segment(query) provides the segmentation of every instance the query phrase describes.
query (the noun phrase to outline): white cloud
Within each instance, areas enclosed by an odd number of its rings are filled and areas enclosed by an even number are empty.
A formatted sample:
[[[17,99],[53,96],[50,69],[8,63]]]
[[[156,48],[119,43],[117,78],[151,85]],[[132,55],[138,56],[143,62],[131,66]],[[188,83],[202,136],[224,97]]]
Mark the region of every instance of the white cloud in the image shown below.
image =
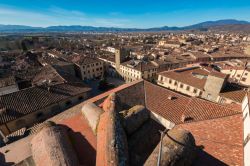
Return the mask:
[[[67,17],[74,18],[79,18],[83,17],[84,19],[85,15],[83,12],[82,12],[74,10],[68,10],[54,6],[53,6],[49,8],[48,11],[50,14],[51,15],[59,17],[65,17],[69,18]]]
[[[4,7],[0,6],[0,24],[18,24],[22,25],[41,26],[46,26],[52,23],[54,23],[54,20],[56,20],[54,17],[49,15],[37,12],[32,11],[28,11],[17,9]]]
[[[109,18],[93,16],[89,16],[83,12],[75,10],[68,10],[54,6],[53,6],[46,10],[41,12],[36,11],[19,9],[7,6],[4,6],[0,5],[0,24],[16,24],[20,25],[39,26],[44,27],[54,25],[79,25],[102,26],[126,27],[130,21],[126,19],[113,18]]]

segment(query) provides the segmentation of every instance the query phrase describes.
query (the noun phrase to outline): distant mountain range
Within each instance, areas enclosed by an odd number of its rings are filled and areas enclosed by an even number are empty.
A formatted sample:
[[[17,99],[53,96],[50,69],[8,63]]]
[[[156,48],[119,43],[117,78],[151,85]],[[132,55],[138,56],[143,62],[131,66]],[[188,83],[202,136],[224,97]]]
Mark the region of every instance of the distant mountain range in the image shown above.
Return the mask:
[[[194,30],[198,30],[205,31],[209,30],[226,31],[246,31],[250,32],[250,22],[246,21],[242,21],[231,19],[225,19],[227,20],[208,21],[188,26],[180,27],[168,27],[168,26],[152,28],[143,29],[137,28],[124,28],[108,27],[104,27],[82,26],[78,25],[66,26],[52,26],[44,28],[40,27],[36,27],[17,25],[1,25],[0,23],[0,32],[32,32],[135,32],[144,31],[148,32],[159,31],[175,31]]]

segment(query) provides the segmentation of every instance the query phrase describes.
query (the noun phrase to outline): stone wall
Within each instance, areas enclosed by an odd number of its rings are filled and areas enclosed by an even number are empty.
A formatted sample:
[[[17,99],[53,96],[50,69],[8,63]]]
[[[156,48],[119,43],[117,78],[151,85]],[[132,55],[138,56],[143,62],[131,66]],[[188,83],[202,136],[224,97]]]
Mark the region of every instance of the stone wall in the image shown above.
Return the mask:
[[[78,166],[79,162],[77,157],[70,140],[67,133],[67,129],[60,126],[54,125],[56,126],[47,126],[42,129],[41,130],[37,135],[35,135],[31,142],[31,145],[32,155],[35,162],[36,166],[60,166],[58,165],[67,166]]]
[[[128,160],[128,155],[127,138],[122,126],[120,122],[120,118],[116,110],[116,101],[114,93],[105,100],[103,105],[103,109],[105,112],[101,115],[100,120],[98,127],[97,134],[97,150],[96,165],[109,166],[115,166],[119,165],[124,166],[128,165],[129,161]]]
[[[132,86],[131,87],[128,83],[129,86],[118,91],[113,91],[116,93],[117,101],[122,107],[122,109],[128,109],[136,105],[141,105],[145,106],[145,98],[144,85],[144,81],[138,81],[134,84],[135,83],[131,83]],[[99,98],[99,99],[94,101],[95,104],[100,105],[109,94],[113,92],[108,92],[106,96],[103,96],[103,98]]]

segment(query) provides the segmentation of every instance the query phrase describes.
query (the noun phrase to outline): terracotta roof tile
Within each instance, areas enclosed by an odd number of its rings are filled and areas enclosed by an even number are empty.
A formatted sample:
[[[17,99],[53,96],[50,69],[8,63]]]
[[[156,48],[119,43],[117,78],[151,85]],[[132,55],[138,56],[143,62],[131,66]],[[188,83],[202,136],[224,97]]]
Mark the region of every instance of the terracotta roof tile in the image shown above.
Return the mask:
[[[127,67],[132,68],[134,69],[142,72],[154,69],[158,68],[151,62],[139,61],[138,64],[134,65],[136,66],[130,65],[135,63],[134,60],[130,60],[132,61],[129,61],[122,63],[122,65]]]
[[[208,74],[209,75],[222,78],[226,78],[227,75],[216,71],[209,67],[201,67],[198,66],[190,68],[186,68],[176,69],[171,71],[167,71],[159,73],[159,75],[161,75],[165,77],[170,78],[172,79],[186,84],[197,88],[203,90],[207,79]]]
[[[194,164],[195,166],[206,165],[243,165],[243,147],[242,143],[243,137],[243,128],[242,115],[238,113],[237,115],[229,116],[217,119],[208,120],[191,123],[182,124],[175,126],[188,130],[192,133],[195,138],[197,146],[202,146],[205,148],[199,152],[197,159]]]
[[[60,124],[65,125],[70,128],[71,128],[73,132],[72,131],[70,137],[72,140],[72,142],[73,146],[78,158],[81,165],[95,165],[96,159],[96,153],[97,139],[96,137],[89,126],[87,121],[82,114],[78,114],[76,115],[58,122]]]
[[[243,100],[247,92],[244,90],[240,89],[240,90],[227,91],[220,93],[220,96],[225,98],[230,99],[236,102],[241,103],[242,103]]]
[[[200,89],[203,90],[204,87],[206,82],[206,78],[204,78],[209,75],[209,72],[205,70],[203,70],[199,68],[192,68],[194,69],[186,70],[182,70],[184,69],[170,71],[159,73],[159,75],[161,75],[165,77],[170,78],[174,80],[179,81],[181,82],[189,85]],[[200,78],[198,78],[193,75],[198,74],[206,76],[202,79]]]
[[[0,108],[4,108],[6,111],[1,114],[0,117],[0,124],[13,120],[26,115],[30,113],[40,109],[45,108],[50,105],[61,101],[76,95],[86,92],[90,91],[90,88],[86,87],[86,85],[77,83],[64,83],[51,86],[50,85],[49,91],[47,87],[43,86],[39,86],[26,89],[9,94],[1,96],[0,97]]]
[[[228,116],[238,114],[240,110],[233,110],[229,108],[209,101],[197,98],[192,98],[185,96],[164,88],[158,86],[148,82],[144,81],[144,84],[146,96],[146,106],[149,110],[154,112],[160,115],[166,119],[176,124],[182,123],[181,118],[183,114],[185,117],[190,118],[188,122],[195,121],[200,121],[209,119],[213,119]],[[169,99],[170,96],[173,99]]]

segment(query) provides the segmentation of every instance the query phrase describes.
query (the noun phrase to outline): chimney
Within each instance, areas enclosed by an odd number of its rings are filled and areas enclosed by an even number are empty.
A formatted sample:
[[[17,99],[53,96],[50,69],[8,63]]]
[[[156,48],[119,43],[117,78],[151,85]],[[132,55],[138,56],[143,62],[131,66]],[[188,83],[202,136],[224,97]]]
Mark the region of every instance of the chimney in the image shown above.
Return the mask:
[[[183,113],[181,117],[181,122],[186,123],[184,122],[191,121],[194,119],[192,117],[184,115]]]
[[[170,95],[168,97],[169,100],[173,100],[178,98],[177,97]]]
[[[184,122],[186,121],[186,117],[183,113],[181,117],[181,122],[185,123]]]

